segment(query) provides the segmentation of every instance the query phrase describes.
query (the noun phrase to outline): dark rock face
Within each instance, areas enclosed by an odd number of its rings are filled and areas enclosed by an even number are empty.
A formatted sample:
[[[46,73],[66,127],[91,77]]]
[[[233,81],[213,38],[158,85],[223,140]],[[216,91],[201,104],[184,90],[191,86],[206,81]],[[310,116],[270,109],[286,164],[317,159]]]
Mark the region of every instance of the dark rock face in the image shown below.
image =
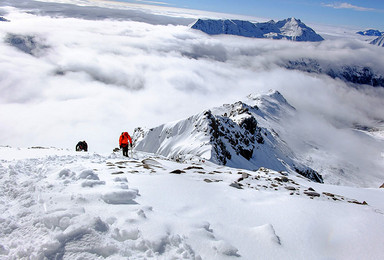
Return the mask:
[[[323,180],[322,176],[317,172],[314,170],[309,168],[305,169],[301,169],[295,168],[295,171],[301,175],[309,179],[319,183],[324,183]]]
[[[240,106],[236,111],[232,110],[234,113],[246,115],[238,124],[228,117],[224,116],[213,115],[211,111],[206,111],[204,114],[209,121],[211,139],[210,141],[214,148],[215,154],[218,160],[224,164],[231,159],[231,154],[228,149],[232,150],[243,157],[248,160],[252,158],[255,147],[255,143],[263,143],[263,138],[261,134],[261,128],[258,127],[256,119],[249,113],[249,109],[254,109],[245,104],[238,102],[233,106]]]

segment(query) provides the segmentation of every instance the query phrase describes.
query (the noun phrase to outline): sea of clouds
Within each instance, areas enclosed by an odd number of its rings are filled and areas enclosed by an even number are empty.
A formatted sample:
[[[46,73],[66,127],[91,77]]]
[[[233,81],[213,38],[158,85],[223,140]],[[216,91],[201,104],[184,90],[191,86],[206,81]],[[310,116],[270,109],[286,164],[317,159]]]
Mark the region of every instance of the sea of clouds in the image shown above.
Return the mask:
[[[318,43],[303,43],[262,39],[251,39],[232,36],[208,36],[187,26],[193,20],[191,15],[156,13],[127,6],[111,9],[94,6],[78,6],[62,3],[50,3],[20,0],[12,1],[5,0],[0,3],[0,15],[11,22],[0,22],[0,145],[23,146],[51,146],[74,149],[78,140],[87,140],[91,152],[110,152],[118,143],[118,137],[122,131],[132,132],[138,126],[153,127],[166,122],[182,119],[211,107],[242,100],[247,94],[265,92],[271,89],[279,90],[299,113],[294,120],[287,120],[284,136],[293,147],[309,160],[316,160],[315,156],[335,160],[334,167],[346,162],[355,170],[367,169],[374,175],[383,169],[383,143],[350,129],[356,124],[378,128],[384,120],[384,89],[365,86],[353,87],[342,81],[324,75],[288,70],[281,66],[287,61],[308,58],[339,66],[348,65],[369,66],[384,76],[384,49],[350,37],[328,40]],[[322,155],[308,154],[312,148],[327,153]]]

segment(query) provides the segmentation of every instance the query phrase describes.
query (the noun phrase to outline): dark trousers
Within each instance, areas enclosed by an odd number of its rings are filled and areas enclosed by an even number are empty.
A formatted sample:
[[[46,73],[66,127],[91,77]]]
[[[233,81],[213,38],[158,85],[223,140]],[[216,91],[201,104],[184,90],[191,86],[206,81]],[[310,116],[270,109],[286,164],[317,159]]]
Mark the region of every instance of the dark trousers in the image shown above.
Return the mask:
[[[124,156],[128,157],[128,145],[122,145],[123,155]]]

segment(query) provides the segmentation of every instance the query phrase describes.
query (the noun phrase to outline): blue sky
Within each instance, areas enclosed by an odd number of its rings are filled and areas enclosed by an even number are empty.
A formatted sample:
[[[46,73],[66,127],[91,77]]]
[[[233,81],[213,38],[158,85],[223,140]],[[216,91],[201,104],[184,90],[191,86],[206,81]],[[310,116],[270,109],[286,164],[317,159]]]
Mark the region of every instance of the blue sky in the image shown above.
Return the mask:
[[[249,15],[257,17],[270,18],[276,20],[284,19],[290,17],[300,18],[304,23],[317,23],[335,25],[343,25],[361,28],[374,28],[384,31],[384,0],[364,0],[356,1],[352,0],[340,1],[318,0],[196,0],[192,1],[180,0],[150,0],[146,1],[124,0],[116,0],[120,1],[138,3],[155,3],[163,5],[218,12]]]

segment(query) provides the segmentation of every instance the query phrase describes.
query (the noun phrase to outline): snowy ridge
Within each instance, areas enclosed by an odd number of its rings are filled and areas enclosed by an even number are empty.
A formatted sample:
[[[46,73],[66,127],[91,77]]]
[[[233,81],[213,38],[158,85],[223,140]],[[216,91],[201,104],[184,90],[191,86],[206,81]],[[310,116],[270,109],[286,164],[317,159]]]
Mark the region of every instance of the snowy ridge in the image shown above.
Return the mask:
[[[370,44],[379,46],[384,47],[384,36],[381,36],[377,38],[370,42]]]
[[[272,20],[264,23],[253,23],[248,21],[236,20],[222,20],[202,19],[198,19],[195,23],[191,25],[191,28],[199,30],[211,35],[227,34],[247,37],[260,38],[282,39],[286,39],[294,41],[320,41],[325,40],[313,30],[308,27],[298,19],[292,18],[287,19],[276,22]]]
[[[254,171],[250,171],[218,166],[208,162],[178,163],[150,154],[135,152],[133,158],[124,158],[118,152],[107,155],[73,152],[52,148],[22,148],[0,147],[0,209],[2,213],[0,220],[0,259],[7,259],[224,259],[284,258],[301,259],[303,254],[321,258],[327,250],[332,258],[347,259],[351,251],[357,258],[364,258],[368,245],[372,257],[380,257],[382,248],[380,244],[374,243],[380,240],[382,232],[383,193],[378,189],[366,189],[348,188],[315,183],[295,176],[290,176],[264,168]],[[329,242],[329,231],[338,242],[336,246]],[[359,236],[353,236],[354,232],[359,232]],[[312,232],[307,232],[310,225]]]
[[[365,36],[383,36],[384,34],[384,32],[380,32],[379,30],[371,29],[367,29],[369,30],[361,31],[357,32],[357,34]]]
[[[313,170],[300,163],[285,142],[281,140],[275,129],[279,128],[278,118],[294,113],[294,109],[278,91],[273,91],[264,95],[252,95],[248,96],[246,103],[240,101],[233,104],[229,104],[209,110],[177,122],[165,124],[149,130],[137,129],[133,135],[136,150],[158,154],[178,161],[191,160],[209,160],[216,164],[245,169],[254,170],[264,167],[279,171],[296,172],[316,182],[323,182],[322,177]]]

